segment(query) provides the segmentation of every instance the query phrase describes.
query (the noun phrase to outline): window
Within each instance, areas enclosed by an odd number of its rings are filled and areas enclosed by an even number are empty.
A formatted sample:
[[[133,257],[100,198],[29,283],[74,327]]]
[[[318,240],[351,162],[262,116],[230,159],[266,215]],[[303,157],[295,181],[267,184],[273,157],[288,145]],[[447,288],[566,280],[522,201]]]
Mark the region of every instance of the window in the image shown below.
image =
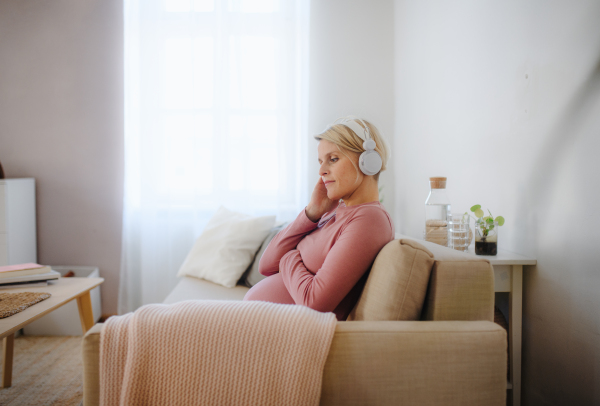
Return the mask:
[[[220,205],[250,214],[277,214],[280,220],[292,220],[304,206],[307,197],[301,195],[300,175],[303,171],[305,145],[308,139],[304,127],[308,24],[308,0],[125,0],[125,194],[122,280],[133,282],[144,273],[152,274],[154,267],[174,278],[163,290],[160,277],[138,287],[122,281],[121,302],[130,302],[119,310],[129,311],[144,303],[161,301],[176,281],[174,277],[186,254],[210,217]]]

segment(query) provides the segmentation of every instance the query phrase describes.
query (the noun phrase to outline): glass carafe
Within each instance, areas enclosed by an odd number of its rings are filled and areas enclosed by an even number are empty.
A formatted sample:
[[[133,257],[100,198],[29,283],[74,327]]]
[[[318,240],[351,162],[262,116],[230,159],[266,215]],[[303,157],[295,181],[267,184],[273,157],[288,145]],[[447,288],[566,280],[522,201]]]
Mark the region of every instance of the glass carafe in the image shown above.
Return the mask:
[[[430,185],[430,192],[425,203],[425,213],[426,211],[424,240],[444,246],[448,246],[448,216],[451,212],[451,208],[450,201],[446,192],[446,177],[431,177],[429,181]]]

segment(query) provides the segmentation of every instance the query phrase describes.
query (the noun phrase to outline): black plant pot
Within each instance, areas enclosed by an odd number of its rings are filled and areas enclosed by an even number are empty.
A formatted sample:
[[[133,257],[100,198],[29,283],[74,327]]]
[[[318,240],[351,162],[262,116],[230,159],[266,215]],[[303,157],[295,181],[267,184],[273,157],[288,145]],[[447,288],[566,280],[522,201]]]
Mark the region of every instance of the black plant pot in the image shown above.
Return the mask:
[[[497,255],[497,242],[476,241],[475,244],[475,251],[476,255]]]

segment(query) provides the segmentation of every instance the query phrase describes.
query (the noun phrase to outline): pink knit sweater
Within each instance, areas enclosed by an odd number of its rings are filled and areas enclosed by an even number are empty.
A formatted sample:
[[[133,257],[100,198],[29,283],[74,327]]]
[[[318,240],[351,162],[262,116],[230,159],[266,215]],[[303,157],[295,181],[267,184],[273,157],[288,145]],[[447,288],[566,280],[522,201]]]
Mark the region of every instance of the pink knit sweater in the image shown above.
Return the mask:
[[[259,263],[259,271],[267,277],[250,289],[243,299],[288,304],[300,304],[322,312],[334,312],[338,320],[345,320],[357,301],[366,280],[368,270],[379,252],[388,242],[394,239],[394,227],[388,213],[378,201],[348,207],[342,202],[333,214],[326,213],[317,224],[307,218],[304,209],[293,222],[276,235],[265,251]]]

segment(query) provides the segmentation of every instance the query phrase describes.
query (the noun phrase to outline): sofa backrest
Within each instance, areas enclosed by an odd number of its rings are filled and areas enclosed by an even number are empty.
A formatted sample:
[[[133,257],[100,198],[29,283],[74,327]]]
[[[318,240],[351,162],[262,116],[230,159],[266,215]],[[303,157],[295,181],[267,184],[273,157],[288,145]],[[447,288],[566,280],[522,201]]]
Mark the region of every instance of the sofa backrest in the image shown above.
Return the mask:
[[[399,238],[387,244],[378,255],[373,265],[362,293],[355,307],[349,315],[348,320],[493,320],[494,292],[494,275],[492,266],[487,259],[471,255],[432,243],[396,234]]]

